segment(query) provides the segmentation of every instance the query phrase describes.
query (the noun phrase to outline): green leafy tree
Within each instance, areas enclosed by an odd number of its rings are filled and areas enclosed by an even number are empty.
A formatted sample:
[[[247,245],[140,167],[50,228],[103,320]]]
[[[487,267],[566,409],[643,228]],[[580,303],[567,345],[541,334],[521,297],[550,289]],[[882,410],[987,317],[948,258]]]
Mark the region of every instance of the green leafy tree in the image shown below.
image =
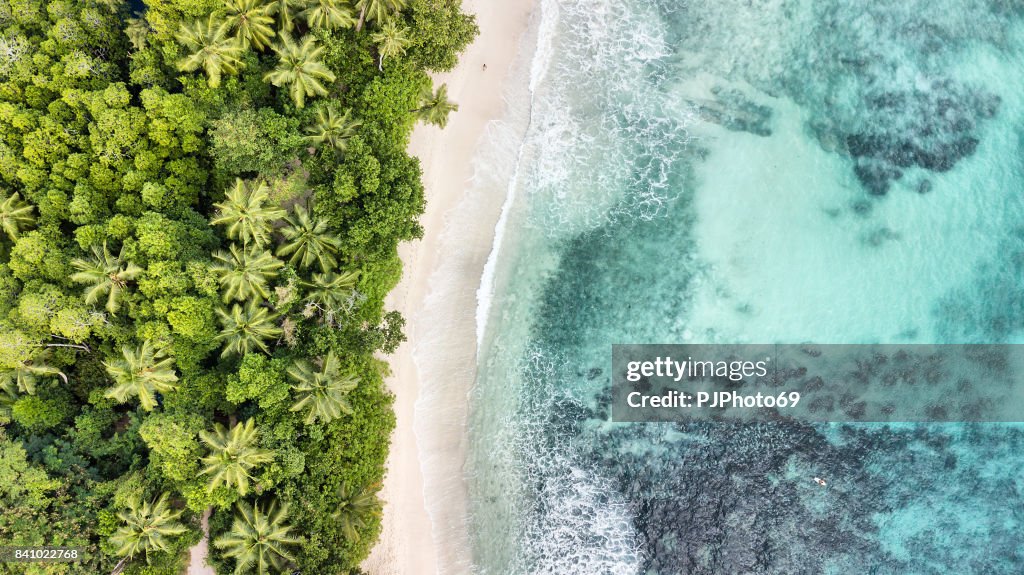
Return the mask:
[[[379,22],[386,21],[389,17],[405,8],[407,0],[358,0],[355,6],[360,12],[356,28],[357,33],[362,29],[364,22]]]
[[[414,31],[414,46],[410,48],[412,59],[429,71],[443,72],[453,69],[458,61],[458,56],[479,32],[474,15],[463,13],[460,2],[429,0],[410,0],[411,25]]]
[[[234,299],[245,301],[257,298],[265,299],[269,297],[268,280],[277,276],[277,272],[284,264],[272,256],[270,252],[257,247],[247,250],[233,243],[227,252],[219,251],[213,256],[217,263],[212,267],[219,274],[223,301],[228,302]]]
[[[143,18],[128,18],[125,33],[133,47],[137,50],[144,50],[147,46],[147,40],[149,35],[152,31],[147,21]]]
[[[224,202],[214,204],[218,211],[210,224],[226,226],[227,238],[241,241],[245,246],[254,245],[265,245],[269,240],[272,222],[285,216],[285,209],[264,206],[269,196],[269,188],[263,182],[247,184],[242,179],[236,179],[235,185],[229,189]]]
[[[396,22],[392,20],[387,22],[381,26],[377,32],[371,35],[372,41],[377,45],[379,61],[378,66],[380,71],[383,71],[383,63],[386,58],[395,58],[404,54],[407,48],[412,42],[409,36],[409,31],[407,27],[399,28]]]
[[[424,89],[419,106],[414,112],[419,119],[428,123],[436,125],[443,129],[447,123],[449,114],[454,111],[458,111],[458,105],[448,100],[447,85],[443,83],[436,92],[432,92],[429,87]]]
[[[344,115],[338,115],[332,106],[324,106],[317,111],[317,121],[306,128],[307,140],[314,146],[318,148],[326,144],[343,153],[347,148],[348,142],[356,133],[362,122],[351,117],[351,109],[346,109]]]
[[[290,256],[289,261],[290,265],[308,268],[312,263],[317,263],[322,271],[326,272],[334,269],[337,265],[336,255],[341,247],[341,240],[328,232],[328,223],[325,219],[317,218],[311,218],[306,208],[298,204],[294,207],[294,214],[286,218],[287,225],[280,230],[285,242],[277,249],[277,255],[284,257]]]
[[[250,301],[243,307],[235,303],[230,312],[219,308],[218,312],[223,328],[217,339],[224,342],[222,357],[234,354],[243,356],[252,351],[258,349],[264,352],[268,352],[266,340],[278,337],[282,334],[282,330],[273,323],[273,319],[266,308],[259,306],[255,301]]]
[[[338,491],[339,501],[338,507],[332,516],[339,524],[346,539],[353,541],[359,541],[359,530],[364,528],[374,519],[379,517],[381,513],[381,503],[376,493],[380,485],[369,485],[359,489],[355,489],[347,482],[343,482]]]
[[[339,417],[342,413],[349,414],[353,412],[347,396],[359,383],[358,377],[340,373],[340,362],[332,350],[323,360],[323,364],[319,371],[315,371],[310,363],[304,360],[297,361],[286,371],[293,382],[292,388],[296,393],[297,399],[290,411],[308,410],[304,422],[309,425],[319,419],[327,423]]]
[[[304,4],[304,0],[269,0],[266,5],[268,13],[272,15],[276,15],[279,29],[286,32],[291,32],[294,28],[294,17]],[[287,36],[282,33],[282,37]]]
[[[245,109],[229,111],[212,123],[212,155],[218,170],[226,174],[237,174],[258,172],[264,181],[290,169],[300,151],[307,147],[304,135],[297,129],[298,119],[279,114],[267,106],[257,110]]]
[[[174,511],[168,506],[168,494],[164,493],[151,503],[135,499],[131,501],[127,510],[118,512],[117,516],[123,524],[110,536],[110,541],[116,548],[116,554],[130,559],[139,554],[145,554],[148,561],[150,552],[163,552],[169,549],[170,539],[187,532],[187,528],[177,520],[183,512],[182,510]]]
[[[348,4],[340,0],[312,0],[306,8],[300,14],[306,21],[308,26],[312,29],[325,29],[329,30],[353,27],[357,22]]]
[[[122,358],[104,363],[107,373],[115,380],[115,385],[106,391],[105,397],[111,398],[120,403],[125,403],[133,397],[138,397],[144,410],[151,411],[157,404],[156,393],[167,393],[178,388],[178,378],[173,368],[174,364],[173,358],[166,355],[164,351],[155,349],[151,342],[147,340],[141,346],[134,348],[126,346],[122,348]]]
[[[34,207],[21,199],[20,195],[16,192],[8,196],[0,191],[0,226],[10,239],[15,242],[18,239],[20,232],[31,226],[34,222],[33,212]]]
[[[325,48],[317,45],[314,36],[306,36],[299,45],[286,34],[279,45],[273,48],[279,57],[276,67],[264,76],[264,80],[278,87],[288,87],[292,98],[298,108],[303,108],[307,97],[328,95],[328,91],[324,84],[334,82],[336,77],[321,60]]]
[[[199,436],[209,449],[209,453],[201,459],[204,467],[200,474],[209,476],[208,490],[211,492],[223,484],[235,489],[242,496],[246,495],[253,477],[249,473],[260,465],[273,461],[275,455],[272,451],[257,447],[258,435],[254,419],[250,419],[245,422],[236,424],[229,430],[218,423],[212,432],[202,431]]]
[[[244,501],[237,504],[237,509],[231,529],[214,541],[214,546],[224,551],[224,555],[235,560],[235,574],[255,573],[259,575],[267,575],[285,573],[294,558],[288,548],[301,542],[300,538],[292,535],[292,527],[287,523],[288,508],[286,504],[279,504],[275,499],[264,508],[258,504],[252,505]]]
[[[219,87],[223,74],[236,74],[243,66],[241,58],[244,48],[237,39],[231,36],[230,24],[225,21],[219,21],[212,13],[205,21],[197,20],[188,25],[183,25],[175,37],[192,53],[179,61],[178,66],[179,71],[192,72],[202,68],[206,74],[210,87]]]
[[[142,274],[143,269],[133,263],[123,261],[123,251],[116,257],[112,256],[105,242],[102,247],[94,245],[92,249],[93,257],[88,259],[76,259],[71,262],[73,267],[79,271],[71,276],[71,280],[76,282],[90,285],[85,292],[85,300],[87,304],[92,305],[98,303],[100,299],[106,296],[105,310],[115,315],[121,306],[122,300],[128,288],[128,282],[136,279]]]
[[[268,7],[259,0],[228,0],[226,3],[225,20],[238,41],[244,47],[252,46],[259,50],[269,47],[272,39],[276,34],[273,28],[274,20],[269,13]]]

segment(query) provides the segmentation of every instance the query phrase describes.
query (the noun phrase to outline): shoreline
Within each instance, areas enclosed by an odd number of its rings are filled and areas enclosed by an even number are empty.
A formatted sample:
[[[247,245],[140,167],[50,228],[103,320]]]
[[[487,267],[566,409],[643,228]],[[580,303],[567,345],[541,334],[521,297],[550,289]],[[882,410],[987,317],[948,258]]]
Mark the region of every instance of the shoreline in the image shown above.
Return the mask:
[[[407,341],[388,359],[392,372],[385,382],[395,396],[396,422],[381,497],[384,502],[382,535],[361,567],[370,575],[469,573],[471,569],[468,524],[468,504],[464,474],[467,445],[468,395],[475,381],[477,341],[476,327],[477,293],[485,264],[493,248],[495,229],[506,195],[506,188],[491,189],[492,165],[474,165],[483,140],[506,113],[509,104],[505,94],[533,13],[534,0],[494,4],[478,0],[463,0],[463,10],[476,15],[481,34],[463,55],[454,71],[434,76],[435,87],[447,82],[451,100],[460,105],[445,129],[418,124],[412,135],[408,152],[420,159],[428,207],[421,218],[425,232],[422,240],[402,244],[398,250],[403,263],[403,277],[387,299],[387,308],[400,311],[406,319]]]

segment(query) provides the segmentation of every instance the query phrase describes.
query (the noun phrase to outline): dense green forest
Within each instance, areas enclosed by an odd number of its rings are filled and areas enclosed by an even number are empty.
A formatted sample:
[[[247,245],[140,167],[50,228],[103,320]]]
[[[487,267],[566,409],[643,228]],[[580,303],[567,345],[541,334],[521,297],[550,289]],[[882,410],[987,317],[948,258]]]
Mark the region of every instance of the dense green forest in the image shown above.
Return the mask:
[[[190,548],[201,538],[200,517],[209,509],[211,560],[219,573],[355,574],[380,531],[379,489],[394,419],[379,354],[392,352],[402,339],[403,318],[384,309],[383,297],[400,279],[399,242],[419,237],[424,198],[418,162],[405,151],[417,120],[443,125],[454,106],[427,73],[450,69],[478,29],[456,0],[154,0],[0,0],[0,536],[0,545],[56,545],[81,547],[86,557],[78,563],[2,563],[0,573],[181,574]]]

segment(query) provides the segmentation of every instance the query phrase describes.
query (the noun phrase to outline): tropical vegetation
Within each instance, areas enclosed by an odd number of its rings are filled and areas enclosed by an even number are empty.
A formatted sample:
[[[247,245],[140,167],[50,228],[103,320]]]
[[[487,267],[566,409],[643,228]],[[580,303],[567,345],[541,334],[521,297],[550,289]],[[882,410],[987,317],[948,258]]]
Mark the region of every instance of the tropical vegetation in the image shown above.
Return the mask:
[[[398,243],[420,237],[424,199],[418,161],[405,151],[417,121],[443,126],[455,106],[428,74],[450,70],[477,27],[453,0],[0,0],[0,511],[0,545],[66,545],[83,549],[82,561],[57,565],[0,563],[0,573],[181,575],[190,548],[203,537],[200,518],[209,513],[210,562],[218,573],[355,574],[381,529],[379,490],[394,420],[382,359],[403,341],[401,315],[384,309],[384,299],[401,274]]]

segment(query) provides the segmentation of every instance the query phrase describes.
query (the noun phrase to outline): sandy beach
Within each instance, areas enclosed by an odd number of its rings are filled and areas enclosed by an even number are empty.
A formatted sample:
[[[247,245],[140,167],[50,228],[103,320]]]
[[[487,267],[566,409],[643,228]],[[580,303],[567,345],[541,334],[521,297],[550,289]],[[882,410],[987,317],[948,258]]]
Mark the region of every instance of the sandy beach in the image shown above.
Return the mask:
[[[463,10],[476,15],[481,34],[462,56],[456,70],[435,77],[435,85],[448,83],[449,97],[460,106],[444,130],[420,124],[413,133],[410,152],[421,160],[427,197],[426,212],[421,220],[425,231],[424,239],[400,246],[404,269],[402,283],[389,295],[388,308],[399,310],[406,319],[407,342],[389,359],[393,373],[387,382],[396,397],[397,427],[393,436],[387,474],[381,495],[385,502],[382,537],[362,567],[371,575],[419,575],[469,572],[466,493],[463,472],[466,449],[467,395],[474,381],[476,365],[476,305],[482,270],[492,247],[494,231],[506,190],[500,186],[480,186],[480,176],[489,177],[473,162],[481,140],[506,113],[505,89],[530,20],[533,0],[506,2],[463,0]]]

